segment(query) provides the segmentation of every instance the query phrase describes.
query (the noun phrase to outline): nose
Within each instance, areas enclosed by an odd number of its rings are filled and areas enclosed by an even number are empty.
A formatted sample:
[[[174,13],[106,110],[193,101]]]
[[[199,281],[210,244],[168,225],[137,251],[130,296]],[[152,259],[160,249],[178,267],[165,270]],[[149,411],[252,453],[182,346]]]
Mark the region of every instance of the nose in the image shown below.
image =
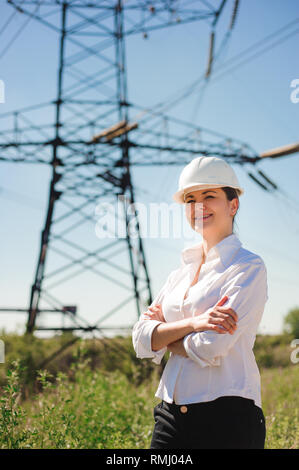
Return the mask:
[[[194,215],[198,215],[198,216],[202,215],[205,210],[205,205],[202,203],[198,202],[193,209],[193,213]]]

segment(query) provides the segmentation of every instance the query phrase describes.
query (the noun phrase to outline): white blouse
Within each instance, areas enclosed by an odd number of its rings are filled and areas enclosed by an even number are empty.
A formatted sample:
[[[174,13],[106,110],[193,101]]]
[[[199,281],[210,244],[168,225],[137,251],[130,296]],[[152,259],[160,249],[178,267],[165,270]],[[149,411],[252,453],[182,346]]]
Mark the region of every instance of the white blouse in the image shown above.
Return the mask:
[[[181,253],[181,266],[170,273],[164,285],[150,306],[161,304],[165,322],[172,322],[203,313],[215,306],[218,301],[226,295],[229,299],[223,306],[233,308],[238,315],[237,328],[232,335],[228,333],[222,334],[212,331],[194,332],[185,336],[184,345],[188,358],[171,352],[165,367],[155,396],[169,403],[183,404],[210,401],[222,396],[233,395],[253,399],[256,405],[261,407],[260,375],[252,349],[254,345],[256,334],[268,297],[267,274],[265,265],[261,257],[245,249],[236,235],[232,234],[222,240],[208,251],[205,263],[202,265],[197,282],[190,287],[202,259],[202,242],[191,247],[185,248]],[[143,313],[133,327],[132,336],[133,344],[137,358],[152,358],[153,362],[160,364],[167,347],[155,352],[151,348],[151,336],[154,329],[160,321],[148,319]],[[189,287],[188,297],[183,299]]]

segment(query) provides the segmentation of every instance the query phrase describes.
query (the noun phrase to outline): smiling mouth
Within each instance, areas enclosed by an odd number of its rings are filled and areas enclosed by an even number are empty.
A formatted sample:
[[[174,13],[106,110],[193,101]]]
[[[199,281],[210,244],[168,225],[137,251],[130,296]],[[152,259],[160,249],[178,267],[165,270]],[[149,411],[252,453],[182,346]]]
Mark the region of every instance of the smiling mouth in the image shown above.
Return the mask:
[[[212,214],[208,214],[210,215],[206,215],[202,217],[198,217],[194,218],[194,221],[200,221],[210,219],[208,218],[212,217]]]

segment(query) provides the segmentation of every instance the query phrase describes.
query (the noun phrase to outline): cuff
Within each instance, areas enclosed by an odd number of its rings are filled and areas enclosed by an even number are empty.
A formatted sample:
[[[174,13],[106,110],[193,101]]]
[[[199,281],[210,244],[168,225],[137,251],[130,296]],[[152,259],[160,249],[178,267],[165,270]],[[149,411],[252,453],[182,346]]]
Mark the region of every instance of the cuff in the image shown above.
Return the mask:
[[[140,337],[138,343],[137,358],[152,358],[152,362],[157,363],[155,364],[160,364],[163,356],[167,350],[167,347],[163,347],[163,348],[157,351],[153,351],[151,347],[151,342],[152,334],[157,325],[164,323],[157,320],[147,320],[143,322],[142,334]]]
[[[160,364],[162,359],[164,355],[167,350],[167,347],[165,347],[157,351],[154,351],[155,356],[152,360],[152,362],[157,363],[155,364]]]
[[[200,349],[198,352],[198,347],[196,348],[193,342],[193,335],[197,334],[199,333],[192,333],[184,337],[183,344],[185,349],[190,359],[191,359],[195,362],[201,367],[216,366],[220,366],[220,358],[219,356],[217,357],[206,359],[200,356]]]

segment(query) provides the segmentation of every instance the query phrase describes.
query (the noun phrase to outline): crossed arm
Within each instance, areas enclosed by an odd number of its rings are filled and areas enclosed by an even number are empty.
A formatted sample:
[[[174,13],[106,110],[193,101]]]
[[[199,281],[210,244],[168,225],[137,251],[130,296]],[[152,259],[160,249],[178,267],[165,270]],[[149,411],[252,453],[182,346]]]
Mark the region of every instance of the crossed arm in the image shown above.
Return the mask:
[[[169,323],[166,323],[163,314],[162,309],[160,304],[149,308],[149,312],[144,313],[150,320],[157,320],[162,323],[157,324],[152,333],[151,340],[151,346],[153,351],[157,351],[165,347],[173,353],[188,357],[183,342],[186,335],[193,332],[208,330],[215,331],[220,334],[227,333],[233,334],[237,327],[237,315],[234,310],[228,307],[221,307],[228,299],[226,295],[209,311],[198,317],[192,317]]]
[[[219,364],[219,357],[226,355],[231,348],[246,329],[250,328],[255,335],[267,298],[267,281],[266,270],[262,262],[250,260],[247,265],[241,265],[235,266],[220,291],[220,297],[222,301],[225,296],[228,300],[226,306],[218,305],[207,311],[189,318],[173,322],[165,322],[160,304],[154,303],[143,315],[142,321],[137,324],[133,336],[133,343],[138,357],[154,357],[153,362],[160,363],[162,357],[167,349],[175,354],[179,354],[194,360],[202,367]]]
[[[166,348],[174,354],[177,354],[185,357],[189,357],[186,351],[184,346],[183,339],[181,339],[169,344]]]

